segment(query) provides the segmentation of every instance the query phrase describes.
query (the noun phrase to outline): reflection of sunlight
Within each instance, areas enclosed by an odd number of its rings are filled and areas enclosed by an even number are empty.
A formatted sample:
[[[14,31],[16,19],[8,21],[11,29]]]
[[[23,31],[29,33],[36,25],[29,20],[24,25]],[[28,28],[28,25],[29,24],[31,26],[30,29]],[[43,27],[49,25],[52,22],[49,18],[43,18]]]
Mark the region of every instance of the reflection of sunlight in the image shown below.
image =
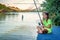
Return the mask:
[[[23,20],[26,22],[34,22],[39,19],[39,18],[38,14],[34,13],[33,14],[31,13],[32,14],[28,13],[23,14],[25,13],[20,13],[18,17],[17,18],[18,21],[21,21],[22,19],[22,14],[24,16]],[[42,14],[40,12],[41,17],[42,19]]]
[[[8,35],[25,35],[29,37],[32,36],[34,36],[32,37],[36,39],[37,35],[36,30],[37,32],[36,28],[36,24],[38,23],[34,23],[37,21],[35,20],[39,20],[39,17],[37,12],[21,12],[17,13],[19,15],[6,15],[6,19],[5,17],[6,20],[3,19],[4,22],[0,25],[0,29],[1,27],[0,32]],[[22,19],[22,15],[24,15],[24,18],[22,22]],[[15,12],[14,11],[14,13],[15,13]],[[40,14],[41,14],[41,13],[40,12]],[[42,15],[41,16],[42,18]],[[4,23],[4,24],[3,25],[3,23]]]

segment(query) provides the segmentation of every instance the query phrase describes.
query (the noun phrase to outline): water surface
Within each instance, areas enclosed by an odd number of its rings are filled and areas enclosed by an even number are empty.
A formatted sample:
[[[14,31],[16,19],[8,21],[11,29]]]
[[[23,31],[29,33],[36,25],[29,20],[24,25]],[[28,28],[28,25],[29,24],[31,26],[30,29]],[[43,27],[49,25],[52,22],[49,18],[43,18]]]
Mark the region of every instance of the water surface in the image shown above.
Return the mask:
[[[7,12],[3,14],[0,14],[0,36],[1,40],[36,40],[37,35],[36,31],[36,27],[38,24],[39,17],[37,13],[38,12]],[[23,21],[22,18],[22,14],[23,16]],[[40,14],[42,14],[41,11]],[[41,17],[42,19],[42,16]]]

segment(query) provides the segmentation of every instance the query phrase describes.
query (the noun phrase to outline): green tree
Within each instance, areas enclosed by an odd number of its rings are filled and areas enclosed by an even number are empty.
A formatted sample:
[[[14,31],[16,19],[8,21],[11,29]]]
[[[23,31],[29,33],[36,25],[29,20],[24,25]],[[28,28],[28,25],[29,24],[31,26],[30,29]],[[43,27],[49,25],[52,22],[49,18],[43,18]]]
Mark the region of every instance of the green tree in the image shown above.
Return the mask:
[[[45,0],[45,2],[42,2],[44,3],[40,5],[44,8],[41,10],[49,12],[52,19],[54,19],[53,22],[54,23],[56,24],[54,25],[60,25],[60,0]]]

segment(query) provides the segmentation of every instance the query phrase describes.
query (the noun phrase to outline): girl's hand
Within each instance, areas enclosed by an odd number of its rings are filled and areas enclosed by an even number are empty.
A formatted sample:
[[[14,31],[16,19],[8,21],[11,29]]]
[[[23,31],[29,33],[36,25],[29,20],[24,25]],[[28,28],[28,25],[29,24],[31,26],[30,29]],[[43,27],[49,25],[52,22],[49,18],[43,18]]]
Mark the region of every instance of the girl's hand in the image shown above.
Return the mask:
[[[40,25],[42,26],[43,29],[44,27],[44,25]]]

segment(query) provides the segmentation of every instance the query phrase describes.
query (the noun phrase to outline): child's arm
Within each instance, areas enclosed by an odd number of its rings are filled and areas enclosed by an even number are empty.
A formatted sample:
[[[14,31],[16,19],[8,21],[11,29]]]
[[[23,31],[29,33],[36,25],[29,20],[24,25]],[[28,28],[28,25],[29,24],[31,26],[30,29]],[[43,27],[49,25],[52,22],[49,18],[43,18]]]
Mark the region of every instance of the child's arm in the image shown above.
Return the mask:
[[[45,28],[51,28],[51,24],[50,24]]]

